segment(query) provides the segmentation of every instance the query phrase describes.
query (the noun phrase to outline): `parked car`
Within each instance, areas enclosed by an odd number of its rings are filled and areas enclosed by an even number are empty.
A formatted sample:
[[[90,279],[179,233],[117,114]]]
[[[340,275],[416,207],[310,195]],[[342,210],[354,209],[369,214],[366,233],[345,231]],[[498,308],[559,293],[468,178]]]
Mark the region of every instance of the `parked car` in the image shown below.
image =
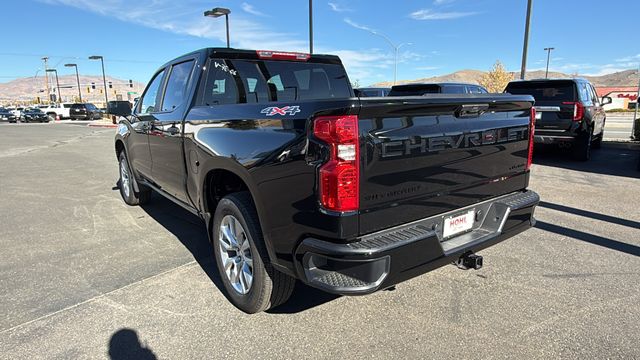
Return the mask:
[[[23,107],[15,107],[17,108],[13,108],[10,110],[16,117],[17,118],[21,118],[22,114],[22,112],[26,109]]]
[[[504,92],[516,95],[532,95],[535,99],[536,120],[535,125],[535,143],[557,144],[564,149],[571,149],[573,156],[578,160],[585,161],[591,159],[591,148],[599,148],[603,139],[606,116],[603,106],[612,102],[611,97],[598,98],[595,88],[585,79],[575,78],[577,79],[560,79],[522,80],[510,82]]]
[[[422,96],[430,94],[487,94],[488,92],[484,87],[475,84],[457,83],[415,83],[411,84],[396,85],[392,87],[388,95],[389,96]]]
[[[48,115],[44,113],[41,109],[37,108],[27,108],[22,112],[22,116],[20,117],[20,121],[23,122],[27,123],[32,122],[49,122],[50,120]]]
[[[382,97],[387,96],[390,90],[390,88],[378,87],[371,87],[367,88],[362,88],[354,89],[356,96],[361,97]]]
[[[66,119],[70,118],[70,109],[73,103],[64,103],[60,104],[52,104],[42,110],[50,117],[50,120],[54,120],[58,115],[62,119]]]
[[[94,104],[90,103],[82,103],[80,104],[75,104],[71,105],[70,112],[70,116],[71,120],[80,120],[78,119],[87,120],[94,120],[102,118],[103,112],[97,108]]]
[[[0,106],[0,121],[6,121],[10,123],[16,123],[17,121],[17,117],[9,110],[5,108],[1,108]]]
[[[130,206],[149,202],[152,189],[205,220],[221,280],[231,302],[244,312],[255,313],[283,303],[291,295],[296,279],[328,292],[349,295],[372,293],[453,262],[461,268],[481,268],[483,259],[474,253],[531,228],[538,195],[527,189],[533,142],[531,113],[534,100],[531,96],[498,94],[384,98],[355,98],[346,72],[338,56],[212,48],[186,54],[163,65],[153,76],[132,113],[123,107],[115,138],[115,153],[119,163],[121,198]]]

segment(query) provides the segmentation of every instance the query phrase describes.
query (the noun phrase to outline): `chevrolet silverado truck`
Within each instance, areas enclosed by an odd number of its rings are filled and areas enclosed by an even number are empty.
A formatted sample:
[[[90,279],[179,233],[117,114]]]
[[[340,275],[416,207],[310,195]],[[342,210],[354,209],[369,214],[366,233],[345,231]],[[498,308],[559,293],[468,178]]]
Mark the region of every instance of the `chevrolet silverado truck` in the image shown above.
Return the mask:
[[[210,48],[193,52],[166,63],[154,75],[134,108],[113,109],[120,118],[115,138],[115,153],[119,163],[119,187],[122,198],[129,205],[145,204],[155,191],[204,220],[227,298],[240,310],[252,314],[284,303],[291,294],[296,280],[334,294],[361,295],[384,289],[447,264],[455,264],[464,269],[482,267],[482,257],[475,253],[532,227],[538,195],[528,189],[533,141],[533,98],[528,95],[490,94],[438,95],[386,98],[357,98],[338,56],[269,51]]]

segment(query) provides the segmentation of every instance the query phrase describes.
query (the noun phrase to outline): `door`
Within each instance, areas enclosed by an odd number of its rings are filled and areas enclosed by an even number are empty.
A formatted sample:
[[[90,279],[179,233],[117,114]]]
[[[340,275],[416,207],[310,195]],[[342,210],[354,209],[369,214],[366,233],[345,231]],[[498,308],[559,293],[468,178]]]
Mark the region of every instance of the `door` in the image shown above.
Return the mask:
[[[594,109],[594,135],[601,134],[604,130],[606,114],[604,109],[599,98],[595,89],[591,84],[588,84],[591,92]]]
[[[135,171],[147,179],[151,178],[152,161],[148,138],[148,132],[151,124],[159,110],[160,98],[161,92],[160,90],[165,78],[165,70],[163,69],[155,75],[147,87],[133,112],[131,124],[132,130],[130,134],[129,151],[129,159]]]
[[[149,144],[152,160],[152,179],[159,188],[182,202],[189,203],[186,191],[186,173],[183,146],[183,126],[182,121],[188,106],[189,84],[195,60],[191,59],[173,65],[170,69],[164,90],[160,107],[160,112],[156,114],[151,122],[151,127],[149,133]]]

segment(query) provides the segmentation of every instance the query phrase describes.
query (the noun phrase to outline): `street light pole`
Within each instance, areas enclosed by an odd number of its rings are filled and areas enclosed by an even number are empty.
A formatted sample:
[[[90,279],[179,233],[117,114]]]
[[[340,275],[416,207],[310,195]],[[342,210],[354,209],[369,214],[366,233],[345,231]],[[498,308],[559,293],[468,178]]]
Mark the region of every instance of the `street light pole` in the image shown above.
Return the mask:
[[[223,15],[225,16],[226,28],[226,32],[227,48],[230,48],[230,42],[229,19],[229,15],[231,11],[230,9],[218,7],[211,10],[208,10],[204,12],[204,16],[207,17],[212,17],[216,18],[221,16]]]
[[[45,85],[46,89],[47,103],[50,103],[50,96],[49,81],[47,69],[48,69],[48,63],[49,57],[44,56],[42,59],[44,63],[45,75]]]
[[[77,64],[65,64],[65,67],[73,67],[75,68],[77,83],[78,90],[79,102],[82,103],[82,98],[80,85],[78,69]]]
[[[526,70],[527,56],[529,36],[532,7],[533,0],[528,0],[527,11],[524,39],[522,59],[521,72],[520,78],[523,80],[525,79]]]
[[[632,126],[632,133],[631,137],[635,140],[640,140],[640,139],[639,139],[635,137],[636,131],[636,122],[638,111],[640,99],[640,65],[639,63],[638,70],[638,76],[639,78],[638,87],[636,95],[636,101],[633,119]]]
[[[398,52],[400,48],[401,47],[405,45],[411,45],[411,43],[403,43],[396,46],[387,36],[383,34],[373,30],[366,30],[368,31],[372,34],[382,37],[392,48],[394,51],[394,79],[393,83],[395,86],[397,79],[397,66]]]
[[[550,55],[551,51],[555,49],[556,48],[550,47],[548,48],[544,48],[545,51],[547,51],[547,60],[546,67],[545,78],[549,79],[548,78],[549,67],[550,59]]]
[[[309,0],[309,53],[313,55],[313,11],[312,0]]]
[[[50,72],[54,72],[55,74],[56,83],[58,96],[57,102],[60,103],[61,103],[62,97],[61,99],[60,87],[59,83],[58,74],[56,69],[48,69],[45,71]]]
[[[104,66],[104,61],[103,56],[99,56],[95,55],[89,57],[89,60],[98,60],[98,58],[101,62],[103,81],[104,88],[105,102],[105,108],[108,108],[108,96],[107,92],[108,92],[107,88],[105,71]]]

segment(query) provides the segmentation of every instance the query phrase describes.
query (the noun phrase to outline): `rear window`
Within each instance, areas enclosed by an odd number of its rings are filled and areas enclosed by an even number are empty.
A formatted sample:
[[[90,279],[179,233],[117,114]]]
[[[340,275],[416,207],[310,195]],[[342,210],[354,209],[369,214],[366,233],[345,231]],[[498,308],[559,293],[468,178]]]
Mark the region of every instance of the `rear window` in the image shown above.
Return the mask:
[[[352,96],[351,88],[345,71],[342,65],[281,61],[233,60],[211,59],[208,66],[210,70],[200,93],[199,104],[209,106],[222,104],[257,103],[280,101],[313,100],[322,99],[348,98]]]
[[[71,107],[69,108],[76,109],[84,109],[85,107],[85,105],[83,104],[74,104],[69,106]]]
[[[435,94],[441,92],[441,87],[438,85],[408,85],[404,86],[396,86],[392,87],[390,92],[389,92],[388,96],[422,96],[426,94]]]
[[[549,101],[554,102],[575,101],[575,87],[573,82],[567,81],[552,81],[548,82],[526,82],[510,83],[505,91],[511,94],[520,95],[532,95],[536,101]]]

